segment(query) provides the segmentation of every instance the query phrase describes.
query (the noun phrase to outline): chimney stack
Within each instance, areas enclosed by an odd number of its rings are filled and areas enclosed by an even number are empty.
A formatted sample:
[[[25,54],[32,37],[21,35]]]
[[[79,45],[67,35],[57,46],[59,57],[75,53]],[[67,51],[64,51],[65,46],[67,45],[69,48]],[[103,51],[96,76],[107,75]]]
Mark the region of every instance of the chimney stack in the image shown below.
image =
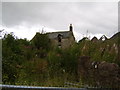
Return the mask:
[[[73,30],[72,23],[71,25],[70,23],[69,29],[72,33]]]

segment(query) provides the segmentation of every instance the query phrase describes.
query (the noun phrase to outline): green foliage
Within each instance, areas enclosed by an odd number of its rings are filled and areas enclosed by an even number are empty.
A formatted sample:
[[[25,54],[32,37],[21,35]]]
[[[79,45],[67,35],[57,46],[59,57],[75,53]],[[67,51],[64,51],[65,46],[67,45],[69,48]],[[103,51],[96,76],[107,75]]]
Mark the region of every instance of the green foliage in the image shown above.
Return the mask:
[[[71,46],[71,47],[64,49],[62,49],[57,47],[51,48],[51,43],[47,35],[48,34],[43,34],[37,33],[35,37],[30,41],[29,41],[25,39],[16,39],[14,35],[12,34],[6,34],[2,40],[3,40],[3,46],[2,44],[3,52],[3,70],[3,84],[8,84],[27,85],[47,86],[59,86],[63,87],[66,82],[73,82],[75,83],[80,80],[82,81],[79,83],[77,83],[81,86],[84,82],[87,84],[94,84],[93,80],[91,79],[88,81],[82,80],[78,75],[78,61],[79,57],[84,56],[90,56],[92,61],[104,61],[118,63],[118,58],[117,60],[118,55],[116,52],[115,46],[117,45],[117,41],[115,39],[111,41],[112,40],[93,42],[85,38]]]
[[[34,47],[38,49],[44,49],[48,50],[50,47],[50,41],[47,35],[47,34],[36,33],[35,37],[33,38],[31,42]]]
[[[64,66],[64,69],[68,72],[72,73],[73,71],[75,73],[77,69],[77,62],[79,54],[79,49],[76,48],[76,46],[73,46],[73,48],[71,48],[63,50],[62,57],[62,64],[61,64],[63,68]]]
[[[2,68],[3,72],[2,70],[3,74],[3,83],[7,83],[5,82],[12,84],[16,83],[15,82],[15,79],[19,76],[17,74],[17,70],[16,66],[19,64],[21,64],[22,60],[22,58],[20,54],[21,54],[21,51],[18,45],[18,42],[17,42],[12,34],[7,34],[9,35],[5,35],[5,37],[3,39],[3,43],[2,47],[3,51],[1,52],[3,52],[3,56],[2,61],[3,59],[2,63],[3,67],[2,65],[3,70]]]
[[[41,59],[37,58],[33,58],[35,59],[30,61],[25,61],[23,65],[22,63],[23,68],[21,69],[19,73],[20,77],[16,80],[16,83],[20,85],[41,85],[45,80],[46,78],[47,80],[47,68],[48,64],[46,60]]]

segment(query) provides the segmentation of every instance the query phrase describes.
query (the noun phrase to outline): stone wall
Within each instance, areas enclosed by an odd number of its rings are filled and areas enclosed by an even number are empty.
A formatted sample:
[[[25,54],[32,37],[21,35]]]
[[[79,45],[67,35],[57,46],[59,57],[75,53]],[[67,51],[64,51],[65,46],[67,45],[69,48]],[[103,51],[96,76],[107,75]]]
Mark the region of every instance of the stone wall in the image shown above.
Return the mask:
[[[80,80],[83,80],[84,84],[88,84],[90,86],[105,87],[120,88],[119,83],[120,85],[120,68],[117,64],[113,63],[109,63],[104,61],[99,62],[90,60],[90,57],[84,56],[82,57],[80,57],[78,61],[78,73]]]
[[[60,40],[62,41],[60,42],[59,43],[57,39],[51,39],[51,40],[53,47],[59,47],[57,46],[61,45],[61,48],[66,49],[64,48],[69,48],[70,46],[74,44],[75,40],[74,39],[72,35],[71,37]]]

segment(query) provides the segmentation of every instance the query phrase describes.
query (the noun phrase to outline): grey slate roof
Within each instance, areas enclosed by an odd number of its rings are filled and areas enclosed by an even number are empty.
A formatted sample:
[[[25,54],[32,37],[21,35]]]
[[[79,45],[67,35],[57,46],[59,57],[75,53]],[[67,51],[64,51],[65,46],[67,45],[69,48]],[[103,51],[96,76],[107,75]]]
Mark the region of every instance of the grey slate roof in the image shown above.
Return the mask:
[[[57,39],[57,38],[59,34],[63,36],[62,37],[63,39],[71,37],[73,35],[71,31],[63,31],[59,32],[55,32],[47,33],[48,37],[51,39]]]

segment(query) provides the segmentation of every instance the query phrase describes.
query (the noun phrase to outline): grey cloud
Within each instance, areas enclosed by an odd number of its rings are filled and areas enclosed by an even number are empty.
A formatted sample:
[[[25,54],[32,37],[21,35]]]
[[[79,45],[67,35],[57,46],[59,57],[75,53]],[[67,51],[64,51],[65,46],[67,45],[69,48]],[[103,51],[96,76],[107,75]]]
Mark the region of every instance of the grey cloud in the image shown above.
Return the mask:
[[[68,25],[71,23],[73,23],[75,31],[82,34],[86,32],[86,30],[90,30],[88,31],[94,34],[101,33],[108,35],[112,34],[108,32],[112,32],[116,31],[117,27],[118,27],[117,22],[117,3],[105,2],[77,2],[73,3],[61,2],[60,3],[56,2],[31,2],[15,2],[7,3],[9,2],[4,2],[2,5],[2,14],[3,24],[7,26],[8,27],[12,27],[18,25],[19,25],[23,22],[25,22],[29,24],[30,25],[40,24],[41,25],[59,30],[64,29],[68,29]]]

